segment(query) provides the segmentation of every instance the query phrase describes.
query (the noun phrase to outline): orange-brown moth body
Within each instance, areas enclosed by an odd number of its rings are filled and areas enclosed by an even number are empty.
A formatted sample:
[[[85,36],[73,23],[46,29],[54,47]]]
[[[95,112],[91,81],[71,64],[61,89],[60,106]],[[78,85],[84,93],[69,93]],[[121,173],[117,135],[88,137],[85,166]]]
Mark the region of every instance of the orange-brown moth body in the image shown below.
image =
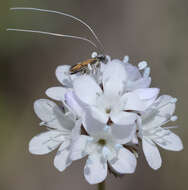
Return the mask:
[[[84,61],[72,66],[70,69],[70,74],[73,74],[84,71],[87,71],[88,67],[88,65],[97,65],[101,62],[100,61],[104,62],[106,58],[104,57],[106,56],[101,55],[99,56],[98,56],[94,58],[89,59]]]

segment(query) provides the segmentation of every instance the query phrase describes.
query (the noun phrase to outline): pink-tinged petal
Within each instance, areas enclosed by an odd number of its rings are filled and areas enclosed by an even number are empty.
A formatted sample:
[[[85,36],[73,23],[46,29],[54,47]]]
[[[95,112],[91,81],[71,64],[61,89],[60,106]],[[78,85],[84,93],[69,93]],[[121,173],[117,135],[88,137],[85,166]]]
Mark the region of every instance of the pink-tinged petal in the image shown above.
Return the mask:
[[[99,86],[93,78],[89,76],[82,76],[74,80],[74,89],[77,96],[81,101],[85,103],[90,105],[94,105],[96,102],[96,101],[98,94],[101,94],[102,92],[101,88]]]
[[[112,60],[114,61],[109,62],[106,66],[103,73],[103,80],[102,78],[103,83],[104,93],[107,94],[113,94],[118,95],[122,93],[124,91],[125,85],[127,78],[127,74],[124,67],[121,62],[122,61],[116,60]]]
[[[117,173],[122,174],[129,174],[134,173],[136,168],[137,162],[137,161],[133,153],[132,153],[128,150],[122,147],[118,152],[118,156],[113,159],[109,161],[109,162],[111,166]]]
[[[78,139],[73,142],[73,145],[71,149],[71,153],[70,156],[71,160],[77,160],[82,158],[86,156],[87,154],[87,145],[91,138],[90,137],[85,135],[81,135]]]
[[[140,79],[142,77],[140,71],[139,73],[139,69],[135,66],[133,66],[133,65],[129,63],[125,63],[125,68],[127,72],[128,78],[129,80],[134,81]]]
[[[90,184],[96,184],[101,182],[104,181],[107,176],[107,161],[99,154],[91,154],[93,155],[89,155],[88,160],[87,158],[86,164],[84,168],[84,174],[85,178],[88,182]]]
[[[29,149],[30,153],[40,155],[47,154],[52,151],[56,149],[62,142],[64,139],[65,138],[61,137],[61,140],[57,138],[60,134],[60,133],[61,132],[52,130],[50,131],[44,132],[32,138],[30,142],[29,143]]]
[[[79,103],[78,99],[73,91],[70,91],[66,93],[65,96],[65,102],[66,104],[72,111],[74,113],[78,116],[81,117],[83,115],[83,111]]]
[[[115,124],[120,125],[130,125],[134,123],[137,118],[137,114],[129,112],[123,111],[121,111],[117,113],[113,113],[110,115],[111,119]]]
[[[144,154],[147,161],[149,165],[152,169],[156,170],[160,168],[162,163],[161,157],[158,149],[156,145],[148,138],[144,137],[142,140],[142,145]]]
[[[181,140],[180,137],[175,134],[169,130],[167,129],[162,129],[161,127],[161,131],[156,134],[160,137],[156,139],[155,142],[157,144],[164,149],[172,151],[181,151],[183,149],[183,145]]]
[[[133,137],[136,132],[136,126],[135,124],[129,125],[115,125],[114,123],[111,127],[111,133],[114,140],[115,140],[116,144],[125,144],[131,141]]]
[[[48,88],[45,93],[46,93],[47,96],[53,99],[59,101],[63,101],[64,103],[65,95],[68,91],[69,90],[68,88],[60,87],[50,87],[52,88]]]
[[[71,165],[72,161],[70,158],[70,143],[72,142],[68,141],[65,141],[60,147],[58,150],[54,159],[54,165],[58,170],[62,172],[63,171],[70,165]]]

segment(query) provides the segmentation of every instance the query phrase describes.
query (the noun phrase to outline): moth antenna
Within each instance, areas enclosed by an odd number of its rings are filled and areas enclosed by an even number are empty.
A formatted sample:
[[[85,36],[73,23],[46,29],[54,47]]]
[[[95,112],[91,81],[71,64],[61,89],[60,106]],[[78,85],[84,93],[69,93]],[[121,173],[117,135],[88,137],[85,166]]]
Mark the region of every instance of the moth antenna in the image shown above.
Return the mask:
[[[74,16],[63,12],[51,10],[37,8],[27,7],[12,7],[14,8],[10,8],[10,10],[31,10],[35,11],[44,12],[53,13],[65,16],[73,19],[79,22],[88,28],[89,30],[95,38],[96,39],[98,43],[101,47],[102,52],[104,52],[104,47],[103,45],[97,36],[92,28],[86,23],[82,20]]]
[[[96,44],[89,40],[89,39],[77,36],[75,36],[63,34],[54,33],[42,31],[34,30],[18,29],[12,28],[5,29],[8,31],[17,31],[21,32],[36,33],[48,35],[60,37],[69,38],[81,40],[85,41],[89,43],[97,49],[97,48]]]

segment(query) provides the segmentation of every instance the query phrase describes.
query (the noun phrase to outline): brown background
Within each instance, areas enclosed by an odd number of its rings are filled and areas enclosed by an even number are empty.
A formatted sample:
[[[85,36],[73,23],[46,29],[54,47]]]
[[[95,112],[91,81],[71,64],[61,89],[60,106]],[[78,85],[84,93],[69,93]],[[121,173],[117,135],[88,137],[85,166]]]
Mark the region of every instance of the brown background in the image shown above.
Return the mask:
[[[131,58],[132,64],[142,60],[147,60],[150,64],[152,71],[153,86],[161,87],[161,93],[170,94],[179,98],[176,114],[180,117],[177,123],[180,127],[176,130],[183,140],[185,148],[182,152],[175,153],[161,150],[163,165],[161,169],[157,171],[150,169],[142,155],[139,157],[136,173],[132,175],[127,175],[120,179],[110,176],[107,180],[107,190],[136,190],[140,189],[149,190],[186,190],[188,185],[187,175],[188,167],[188,152],[186,148],[188,144],[187,136],[188,128],[187,124],[188,120],[187,110],[188,106],[188,62],[187,50],[188,46],[188,0],[182,0],[92,0],[31,0],[13,1],[1,0],[0,5],[0,116],[0,190],[32,190],[95,189],[97,187],[88,185],[83,176],[84,161],[77,161],[63,173],[58,172],[53,165],[53,159],[54,153],[44,156],[33,156],[28,151],[28,143],[32,136],[42,131],[38,126],[39,121],[33,112],[33,101],[39,98],[46,98],[44,92],[48,87],[59,85],[54,74],[56,66],[63,64],[74,64],[81,60],[87,59],[93,50],[87,43],[75,40],[57,38],[25,33],[5,32],[5,28],[10,26],[31,29],[39,29],[54,32],[91,37],[85,29],[77,23],[67,18],[59,16],[34,12],[10,12],[7,8],[15,6],[29,6],[63,11],[72,14],[81,18],[91,25],[102,40],[108,54],[115,58],[121,58],[128,54]]]

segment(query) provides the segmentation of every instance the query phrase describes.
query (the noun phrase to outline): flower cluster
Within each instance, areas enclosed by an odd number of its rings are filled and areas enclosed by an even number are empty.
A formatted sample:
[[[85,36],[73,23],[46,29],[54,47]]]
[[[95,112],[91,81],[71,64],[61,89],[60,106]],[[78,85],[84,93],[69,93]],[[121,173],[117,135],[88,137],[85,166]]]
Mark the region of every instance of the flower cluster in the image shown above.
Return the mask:
[[[84,175],[86,180],[91,184],[96,184],[101,182],[106,178],[108,171],[118,175],[134,173],[136,168],[138,155],[138,148],[142,147],[146,159],[150,167],[156,170],[160,168],[162,163],[161,157],[158,148],[158,146],[164,149],[174,151],[179,151],[183,149],[182,143],[179,137],[170,130],[176,126],[165,126],[169,122],[173,122],[177,120],[177,116],[173,115],[177,99],[167,95],[163,95],[159,96],[159,89],[150,87],[151,82],[150,69],[145,61],[140,62],[137,66],[130,64],[128,56],[125,56],[123,60],[113,59],[106,55],[107,63],[100,63],[100,66],[93,68],[89,65],[89,72],[84,74],[79,72],[75,74],[70,74],[70,65],[65,65],[57,67],[56,72],[56,77],[62,85],[61,86],[49,88],[46,92],[47,96],[54,100],[59,101],[60,106],[48,99],[40,99],[34,102],[34,111],[41,120],[40,126],[47,126],[47,131],[40,134],[32,138],[29,144],[29,151],[33,154],[46,154],[58,148],[57,154],[54,159],[54,165],[59,171],[63,171],[74,161],[87,156],[87,160],[84,169]]]

